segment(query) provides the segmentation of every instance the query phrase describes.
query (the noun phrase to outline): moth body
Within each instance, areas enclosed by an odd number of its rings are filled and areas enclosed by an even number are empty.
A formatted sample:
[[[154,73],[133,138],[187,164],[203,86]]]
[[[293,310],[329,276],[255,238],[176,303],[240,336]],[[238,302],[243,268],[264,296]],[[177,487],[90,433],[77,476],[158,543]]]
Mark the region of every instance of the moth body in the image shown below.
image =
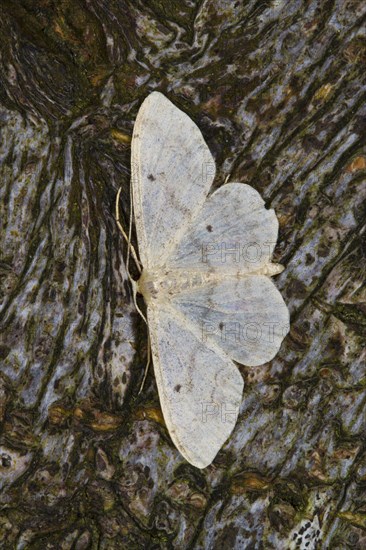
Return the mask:
[[[214,280],[214,274],[198,272],[188,272],[184,270],[170,270],[162,268],[155,272],[144,271],[137,283],[137,291],[142,294],[147,305],[149,305],[152,301],[157,300],[161,302],[167,301],[172,296],[183,292],[192,289],[200,288]]]
[[[196,270],[190,271],[179,269],[173,269],[161,268],[156,271],[151,271],[144,270],[140,278],[136,284],[137,290],[144,298],[146,305],[150,305],[152,301],[167,302],[172,296],[193,290],[199,289],[208,285],[224,282],[226,280],[238,280],[255,275],[261,275],[272,276],[283,272],[283,266],[269,262],[269,263],[256,269],[254,267],[250,270],[239,270],[224,272],[214,269],[205,272]]]

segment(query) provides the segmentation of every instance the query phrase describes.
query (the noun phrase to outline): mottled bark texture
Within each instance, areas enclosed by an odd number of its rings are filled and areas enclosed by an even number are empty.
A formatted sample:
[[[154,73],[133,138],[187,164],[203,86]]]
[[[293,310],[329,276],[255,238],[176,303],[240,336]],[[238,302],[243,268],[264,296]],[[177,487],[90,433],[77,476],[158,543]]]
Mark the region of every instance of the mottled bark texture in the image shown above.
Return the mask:
[[[2,0],[0,7],[1,232],[0,393],[0,547],[7,549],[127,549],[148,548],[209,549],[366,548],[366,461],[365,448],[366,320],[365,263],[366,78],[365,3],[361,0],[284,0],[236,2],[229,0],[153,0],[148,2],[127,0]],[[142,393],[137,395],[146,361],[147,329],[134,311],[124,263],[126,248],[115,224],[114,203],[117,190],[122,185],[123,222],[127,224],[129,211],[130,137],[140,101],[153,89],[161,91],[196,121],[212,151],[218,166],[216,188],[227,178],[252,184],[278,214],[281,232],[275,258],[287,268],[275,281],[291,310],[292,328],[275,360],[261,368],[241,368],[246,384],[240,417],[234,433],[211,467],[201,471],[187,464],[173,447],[162,418],[152,372]]]

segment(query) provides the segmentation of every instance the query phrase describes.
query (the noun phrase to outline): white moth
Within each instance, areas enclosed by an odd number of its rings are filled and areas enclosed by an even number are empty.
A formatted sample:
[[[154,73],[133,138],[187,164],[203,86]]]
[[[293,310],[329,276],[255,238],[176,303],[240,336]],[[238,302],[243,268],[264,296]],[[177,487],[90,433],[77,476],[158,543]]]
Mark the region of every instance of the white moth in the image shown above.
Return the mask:
[[[234,428],[242,398],[243,380],[234,361],[250,366],[261,365],[275,356],[289,327],[289,312],[279,292],[269,277],[282,271],[282,266],[272,264],[270,260],[277,239],[278,222],[273,210],[267,210],[259,194],[250,186],[240,183],[227,183],[208,196],[215,173],[214,161],[200,131],[193,121],[160,93],[154,91],[144,101],[137,115],[132,138],[132,196],[139,252],[143,272],[134,289],[143,295],[147,309],[147,318],[154,368],[163,415],[172,440],[185,459],[200,469],[210,464]]]

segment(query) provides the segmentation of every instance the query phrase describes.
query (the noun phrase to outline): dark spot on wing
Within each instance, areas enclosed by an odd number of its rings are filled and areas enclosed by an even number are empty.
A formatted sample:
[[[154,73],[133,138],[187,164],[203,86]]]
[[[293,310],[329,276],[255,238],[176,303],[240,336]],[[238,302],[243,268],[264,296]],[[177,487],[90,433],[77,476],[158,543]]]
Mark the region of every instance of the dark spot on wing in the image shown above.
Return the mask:
[[[180,386],[179,384],[175,386],[174,390],[177,392],[179,392],[181,388],[181,384]]]
[[[155,181],[156,178],[151,174],[149,174],[148,179],[151,181]]]
[[[224,324],[225,323],[221,322],[219,324],[219,329],[222,330],[223,330],[224,326]]]
[[[212,225],[207,225],[206,228],[208,232],[212,232],[213,228],[212,229]]]

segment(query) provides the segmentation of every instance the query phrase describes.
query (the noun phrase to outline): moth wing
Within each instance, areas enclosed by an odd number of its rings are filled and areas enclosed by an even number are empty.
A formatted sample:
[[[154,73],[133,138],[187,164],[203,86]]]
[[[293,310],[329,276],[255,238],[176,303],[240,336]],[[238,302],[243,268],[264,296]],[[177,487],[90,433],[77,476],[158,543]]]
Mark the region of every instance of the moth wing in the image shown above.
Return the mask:
[[[148,307],[148,319],[154,368],[163,415],[170,435],[176,447],[187,461],[199,468],[203,468],[211,463],[235,426],[242,397],[243,380],[237,368],[225,353],[212,342],[203,342],[199,331],[167,304],[162,307],[158,306]]]
[[[217,281],[213,284],[176,294],[172,299],[172,305],[202,332],[202,342],[213,341],[217,346],[222,348],[231,359],[248,366],[257,366],[271,360],[277,353],[283,339],[289,331],[289,311],[280,293],[270,278],[257,275],[252,276],[248,275],[240,278]]]
[[[265,209],[264,201],[256,190],[248,185],[240,183],[230,183],[222,186],[207,199],[194,223],[183,237],[167,262],[172,268],[197,269],[207,270],[209,268],[246,271],[257,270],[269,263],[278,235],[278,221],[273,209]]]
[[[134,211],[140,258],[145,269],[159,265],[163,265],[170,254],[202,207],[215,175],[215,166],[213,158],[198,127],[186,114],[172,104],[165,96],[158,92],[153,92],[144,101],[139,110],[134,127],[131,149],[131,171]]]

